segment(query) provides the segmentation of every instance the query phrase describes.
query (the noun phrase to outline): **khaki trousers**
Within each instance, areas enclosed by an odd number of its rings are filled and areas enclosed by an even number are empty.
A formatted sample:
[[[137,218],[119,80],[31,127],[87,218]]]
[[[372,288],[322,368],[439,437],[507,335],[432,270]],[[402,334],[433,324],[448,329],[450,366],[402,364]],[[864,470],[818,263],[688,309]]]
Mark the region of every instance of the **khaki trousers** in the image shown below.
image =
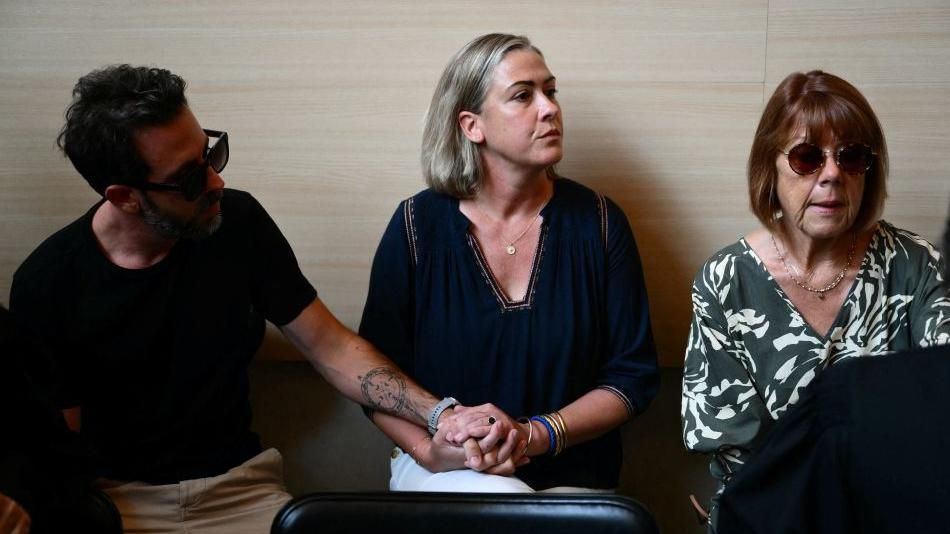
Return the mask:
[[[98,485],[114,502],[121,514],[125,533],[238,534],[268,534],[276,512],[292,497],[286,492],[283,482],[282,457],[276,449],[268,449],[253,458],[221,475],[213,477],[182,481],[176,484],[152,485],[141,482],[120,482],[101,480]]]

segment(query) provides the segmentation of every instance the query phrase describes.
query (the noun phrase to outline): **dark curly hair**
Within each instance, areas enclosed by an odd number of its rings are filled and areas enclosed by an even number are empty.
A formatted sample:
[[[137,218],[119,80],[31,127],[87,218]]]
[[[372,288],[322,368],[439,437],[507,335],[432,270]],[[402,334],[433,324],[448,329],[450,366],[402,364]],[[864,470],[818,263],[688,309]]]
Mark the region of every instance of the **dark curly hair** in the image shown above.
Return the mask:
[[[57,144],[78,171],[99,194],[103,194],[107,186],[114,184],[130,185],[144,181],[150,169],[135,148],[134,133],[140,128],[168,123],[187,105],[184,80],[166,69],[139,67],[123,64],[105,67],[81,77],[73,89],[73,100],[65,113],[66,122],[57,139]]]

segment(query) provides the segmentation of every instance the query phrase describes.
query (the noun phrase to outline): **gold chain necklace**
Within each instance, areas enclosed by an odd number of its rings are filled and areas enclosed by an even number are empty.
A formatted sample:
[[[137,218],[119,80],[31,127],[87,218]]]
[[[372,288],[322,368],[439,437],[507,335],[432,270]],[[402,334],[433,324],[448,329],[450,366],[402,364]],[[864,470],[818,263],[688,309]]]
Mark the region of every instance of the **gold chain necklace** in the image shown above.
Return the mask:
[[[801,288],[812,293],[816,294],[819,299],[824,300],[826,293],[836,288],[844,278],[853,261],[856,239],[856,234],[853,233],[848,252],[846,264],[843,268],[828,285],[821,288],[815,288],[801,281],[793,275],[784,255],[779,249],[773,233],[770,233],[770,238],[775,251],[779,258],[787,275]]]
[[[516,243],[521,240],[534,225],[539,218],[542,210],[546,206],[547,202],[544,202],[538,210],[535,216],[531,219],[526,227],[520,232],[516,238],[510,240],[501,235],[507,255],[515,255],[517,251]],[[481,209],[477,202],[472,202],[476,209],[486,217],[494,221],[499,224],[502,224],[500,220],[493,218]]]

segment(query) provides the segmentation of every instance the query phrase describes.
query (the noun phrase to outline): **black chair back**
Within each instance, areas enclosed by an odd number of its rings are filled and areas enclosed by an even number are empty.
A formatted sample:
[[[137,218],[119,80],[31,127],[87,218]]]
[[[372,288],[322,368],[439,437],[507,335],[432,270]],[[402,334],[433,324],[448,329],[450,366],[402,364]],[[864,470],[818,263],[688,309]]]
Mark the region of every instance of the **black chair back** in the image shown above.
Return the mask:
[[[596,494],[475,494],[469,493],[373,492],[367,493],[317,493],[299,497],[289,502],[276,516],[271,530],[271,534],[333,534],[375,532],[391,534],[425,533],[442,534],[536,533],[550,534],[573,533],[606,534],[614,533],[635,534],[657,534],[658,530],[652,515],[637,501],[624,496]]]

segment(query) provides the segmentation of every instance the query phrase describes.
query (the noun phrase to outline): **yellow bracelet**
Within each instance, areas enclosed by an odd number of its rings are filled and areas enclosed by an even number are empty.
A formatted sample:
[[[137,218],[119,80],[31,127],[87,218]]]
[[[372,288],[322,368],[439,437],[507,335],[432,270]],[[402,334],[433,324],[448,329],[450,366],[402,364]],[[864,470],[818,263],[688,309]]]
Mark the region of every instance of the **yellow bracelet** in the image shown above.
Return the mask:
[[[558,423],[561,436],[561,440],[560,447],[556,454],[558,454],[564,450],[567,446],[567,429],[562,416],[559,411],[554,411],[551,415]]]
[[[550,451],[552,456],[557,456],[566,448],[566,428],[560,413],[556,411],[549,414],[542,415],[545,421],[547,421],[554,432],[554,448]]]
[[[563,448],[563,429],[560,427],[552,414],[544,414],[540,416],[546,423],[552,433],[553,448],[548,451],[553,456],[557,456]]]
[[[526,417],[520,417],[517,421],[523,424],[527,424],[529,428],[526,444],[521,452],[520,456],[526,456],[533,436],[533,426],[530,420]]]

